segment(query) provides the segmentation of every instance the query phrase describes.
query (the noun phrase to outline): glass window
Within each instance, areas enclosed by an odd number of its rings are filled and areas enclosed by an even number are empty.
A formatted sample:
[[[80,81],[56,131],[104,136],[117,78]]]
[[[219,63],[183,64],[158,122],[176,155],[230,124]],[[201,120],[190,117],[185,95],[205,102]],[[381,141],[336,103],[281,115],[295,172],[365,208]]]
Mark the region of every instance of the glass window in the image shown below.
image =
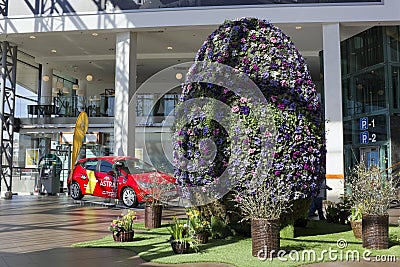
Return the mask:
[[[85,162],[83,166],[86,170],[89,170],[96,171],[97,162],[99,161],[95,160],[90,160],[86,162]]]
[[[113,171],[113,164],[111,162],[105,161],[101,161],[100,165],[100,169],[99,171],[104,173],[108,173],[109,171]]]
[[[373,112],[381,110],[386,108],[385,93],[384,70],[385,69],[381,68],[376,70],[372,70],[361,74],[354,77],[354,87],[355,91],[354,106],[354,114]]]
[[[399,91],[400,85],[400,68],[398,67],[392,67],[392,74],[391,78],[392,82],[392,93],[393,109],[399,109],[400,105],[399,101],[400,101],[399,97],[400,93]]]
[[[341,43],[342,49],[341,47],[342,66],[343,74],[355,73],[356,72],[379,63],[383,63],[384,61],[383,35],[381,27],[374,27],[346,40]]]
[[[343,121],[344,139],[344,144],[352,144],[352,132],[353,134],[352,127],[352,121],[345,121],[344,123]]]
[[[128,160],[130,161],[126,161],[127,166],[129,169],[130,173],[135,174],[152,172],[156,171],[154,167],[151,165],[139,160]]]
[[[351,89],[350,84],[350,79],[348,78],[342,80],[343,103],[343,115],[344,117],[354,115],[356,107],[355,106],[354,96]]]
[[[398,26],[392,26],[390,27],[386,27],[386,35],[387,35],[389,39],[390,59],[392,61],[396,62],[400,61],[400,27]]]

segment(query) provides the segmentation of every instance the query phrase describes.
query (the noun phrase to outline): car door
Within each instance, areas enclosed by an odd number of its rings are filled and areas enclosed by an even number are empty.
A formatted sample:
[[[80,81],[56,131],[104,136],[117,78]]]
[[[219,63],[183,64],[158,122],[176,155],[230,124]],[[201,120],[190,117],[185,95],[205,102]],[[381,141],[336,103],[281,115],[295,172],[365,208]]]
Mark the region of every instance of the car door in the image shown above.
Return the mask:
[[[98,171],[95,174],[98,181],[99,195],[100,196],[108,198],[115,198],[116,194],[116,185],[115,183],[116,179],[114,170],[112,162],[105,160],[100,160],[99,165]],[[114,175],[113,175],[109,172],[114,172]]]
[[[97,169],[98,161],[97,159],[90,159],[83,163],[82,165],[86,172],[86,175],[85,179],[86,181],[84,187],[84,193],[86,194],[97,195],[97,180],[95,174],[95,173]]]

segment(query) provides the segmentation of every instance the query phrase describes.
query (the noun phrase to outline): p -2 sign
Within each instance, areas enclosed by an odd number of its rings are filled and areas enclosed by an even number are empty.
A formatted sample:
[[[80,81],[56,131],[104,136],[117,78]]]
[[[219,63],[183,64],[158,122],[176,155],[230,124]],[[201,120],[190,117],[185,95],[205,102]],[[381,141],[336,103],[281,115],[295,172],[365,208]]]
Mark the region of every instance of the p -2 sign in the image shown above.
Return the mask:
[[[368,144],[369,140],[369,132],[367,131],[363,131],[365,132],[361,132],[360,135],[360,143],[363,144]]]

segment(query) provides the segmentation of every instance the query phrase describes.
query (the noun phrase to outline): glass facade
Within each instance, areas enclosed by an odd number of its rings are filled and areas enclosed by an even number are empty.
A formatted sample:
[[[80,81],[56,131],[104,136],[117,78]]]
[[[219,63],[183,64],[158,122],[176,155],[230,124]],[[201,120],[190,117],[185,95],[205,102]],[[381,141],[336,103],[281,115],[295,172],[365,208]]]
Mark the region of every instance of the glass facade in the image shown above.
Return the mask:
[[[381,168],[386,168],[399,161],[400,137],[397,131],[399,120],[400,97],[399,87],[400,55],[399,25],[390,27],[373,27],[342,42],[341,46],[343,114],[345,161],[345,172],[355,163],[363,160],[368,166],[372,164],[379,164]]]

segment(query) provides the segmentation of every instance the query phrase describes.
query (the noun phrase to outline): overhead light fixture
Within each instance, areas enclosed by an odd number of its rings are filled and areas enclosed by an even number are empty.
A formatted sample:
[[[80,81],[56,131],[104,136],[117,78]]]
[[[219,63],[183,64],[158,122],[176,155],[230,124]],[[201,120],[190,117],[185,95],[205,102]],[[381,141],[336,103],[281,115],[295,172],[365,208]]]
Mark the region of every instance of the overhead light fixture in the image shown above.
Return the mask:
[[[31,39],[36,39],[36,36],[32,35],[28,37]]]
[[[174,48],[172,46],[168,46],[167,49],[168,50],[172,50]]]
[[[177,80],[181,80],[183,76],[182,73],[178,72],[178,74],[177,72],[175,76]]]
[[[49,81],[50,77],[48,75],[44,75],[42,78],[42,80],[46,82]]]
[[[89,74],[86,76],[86,80],[90,82],[91,81],[93,80],[93,76],[90,74]]]
[[[96,36],[95,37],[99,35],[98,33],[94,32],[93,31],[92,36]]]
[[[297,30],[301,30],[302,28],[302,26],[296,26],[295,29]]]
[[[52,49],[51,52],[53,53],[57,53],[57,50],[56,49]]]
[[[78,84],[74,84],[73,86],[73,90],[79,90],[79,85]]]

